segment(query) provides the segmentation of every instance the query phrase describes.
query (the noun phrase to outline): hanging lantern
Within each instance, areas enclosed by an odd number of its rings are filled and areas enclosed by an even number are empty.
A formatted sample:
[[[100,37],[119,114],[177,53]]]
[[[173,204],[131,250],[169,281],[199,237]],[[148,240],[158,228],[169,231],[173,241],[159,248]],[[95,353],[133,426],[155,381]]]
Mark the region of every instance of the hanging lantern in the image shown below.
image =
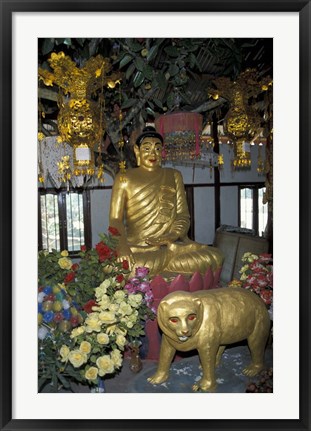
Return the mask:
[[[234,154],[233,165],[235,169],[246,169],[251,167],[251,161],[250,144],[260,126],[260,118],[252,108],[247,104],[246,96],[243,92],[241,87],[238,83],[234,83],[233,90],[233,94],[230,108],[225,118],[224,126],[226,133],[234,142]]]
[[[211,90],[210,94],[213,98],[213,94],[221,95],[229,101],[230,107],[228,112],[224,120],[224,135],[221,139],[226,140],[228,137],[228,143],[233,143],[234,149],[234,156],[232,164],[234,169],[249,169],[251,166],[251,157],[250,146],[255,143],[254,141],[257,135],[261,125],[261,119],[255,110],[250,104],[249,101],[268,88],[265,84],[271,81],[271,77],[261,79],[255,69],[247,69],[239,75],[235,81],[231,81],[229,78],[223,77],[217,79],[213,82],[217,90]]]
[[[201,148],[201,137],[203,118],[201,114],[189,112],[175,112],[159,116],[155,121],[156,130],[164,137],[164,148],[166,160],[171,161],[195,159],[200,156]]]
[[[66,174],[67,182],[73,176],[85,176],[90,177],[96,174],[98,179],[102,182],[103,174],[103,165],[101,159],[101,144],[103,132],[103,88],[106,84],[110,89],[112,84],[120,83],[120,75],[115,73],[106,76],[111,69],[110,60],[104,58],[100,55],[90,58],[85,64],[83,68],[78,68],[70,57],[61,52],[51,54],[49,61],[53,73],[39,67],[39,77],[47,86],[56,83],[63,92],[59,94],[59,111],[57,119],[59,134],[59,141],[70,145],[73,149],[73,160],[59,160],[59,168],[64,171],[66,164]],[[99,148],[99,162],[97,170],[95,167],[94,148]],[[98,98],[98,102],[94,102],[92,98],[99,89],[102,96]],[[69,171],[72,164],[73,170]]]
[[[70,144],[73,148],[73,153],[74,175],[93,175],[95,171],[94,150],[94,146],[100,141],[102,132],[100,121],[99,106],[94,102],[83,99],[75,99],[71,98],[69,101],[64,103],[59,111],[58,120],[58,127],[62,141]]]

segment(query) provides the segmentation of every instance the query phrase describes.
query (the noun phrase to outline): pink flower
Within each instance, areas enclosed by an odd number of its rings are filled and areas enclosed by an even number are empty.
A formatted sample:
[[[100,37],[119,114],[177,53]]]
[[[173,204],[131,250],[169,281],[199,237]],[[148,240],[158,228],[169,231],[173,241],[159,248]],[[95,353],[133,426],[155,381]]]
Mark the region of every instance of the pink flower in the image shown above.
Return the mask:
[[[150,283],[148,282],[142,282],[139,287],[139,290],[143,292],[147,292],[148,289],[150,289]]]
[[[271,261],[272,259],[272,255],[267,253],[263,253],[259,255],[259,261],[263,263],[267,263]]]
[[[149,274],[149,269],[145,267],[137,267],[135,271],[135,276],[138,277],[144,278],[145,277]]]

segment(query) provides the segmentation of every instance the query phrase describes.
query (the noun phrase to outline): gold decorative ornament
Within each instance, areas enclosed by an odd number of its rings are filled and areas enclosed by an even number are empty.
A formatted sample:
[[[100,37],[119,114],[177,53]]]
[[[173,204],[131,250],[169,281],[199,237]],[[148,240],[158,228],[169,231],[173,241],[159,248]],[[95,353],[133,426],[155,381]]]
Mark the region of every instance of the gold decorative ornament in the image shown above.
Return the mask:
[[[108,76],[107,75],[111,70],[110,60],[105,58],[100,55],[89,59],[82,68],[78,68],[75,63],[70,57],[61,52],[57,54],[53,53],[48,61],[53,71],[53,73],[39,67],[39,78],[47,85],[57,84],[62,91],[59,96],[59,101],[58,128],[60,135],[60,140],[69,144],[73,147],[74,163],[73,175],[80,176],[92,176],[96,173],[94,155],[94,148],[101,143],[103,132],[103,124],[102,101],[99,96],[98,102],[93,101],[99,90],[103,93],[103,88],[106,84],[109,88],[114,88],[116,84],[120,82],[120,74],[112,73]],[[102,161],[98,168],[100,172],[96,174],[99,179],[103,179],[103,166]]]
[[[158,308],[157,317],[159,326],[163,333],[158,367],[156,373],[147,380],[153,384],[161,384],[169,378],[169,370],[176,351],[187,352],[193,350],[198,351],[203,373],[202,378],[193,385],[193,390],[214,391],[217,385],[215,375],[215,369],[219,364],[223,353],[227,345],[247,339],[251,355],[251,363],[242,371],[245,375],[251,377],[260,373],[264,368],[264,352],[270,329],[270,318],[264,302],[253,292],[237,287],[225,287],[219,289],[203,290],[191,293],[189,292],[177,291],[169,294],[161,300]]]
[[[117,175],[113,186],[111,199],[109,224],[119,230],[118,260],[128,260],[132,272],[136,266],[144,266],[149,268],[151,276],[162,274],[169,276],[179,274],[190,276],[197,271],[203,274],[210,268],[215,272],[221,268],[223,260],[223,254],[216,248],[192,241],[187,236],[190,224],[190,219],[182,177],[180,172],[174,169],[161,167],[162,155],[162,137],[153,130],[150,135],[144,137],[144,133],[137,138],[134,148],[136,159],[139,163],[139,167],[127,170],[126,176],[121,172]]]
[[[251,166],[251,159],[250,146],[257,134],[261,126],[261,119],[259,115],[249,102],[250,98],[258,96],[261,92],[266,91],[272,83],[271,78],[267,77],[263,79],[260,79],[256,70],[252,69],[248,69],[241,73],[235,81],[231,81],[229,78],[221,77],[212,82],[216,85],[216,90],[210,90],[210,97],[214,97],[219,94],[230,102],[230,107],[226,116],[224,122],[225,133],[234,144],[234,150],[233,169],[249,169]]]

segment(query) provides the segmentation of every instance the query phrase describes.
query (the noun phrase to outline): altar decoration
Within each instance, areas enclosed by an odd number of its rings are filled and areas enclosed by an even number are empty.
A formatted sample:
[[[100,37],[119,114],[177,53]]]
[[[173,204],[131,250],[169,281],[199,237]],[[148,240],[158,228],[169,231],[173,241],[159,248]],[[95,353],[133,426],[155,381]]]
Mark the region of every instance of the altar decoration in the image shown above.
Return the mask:
[[[224,122],[225,135],[233,142],[234,148],[233,168],[237,170],[251,168],[251,159],[250,146],[262,141],[262,139],[258,140],[262,126],[262,119],[258,112],[254,107],[254,99],[261,93],[268,91],[272,84],[272,80],[270,77],[260,78],[257,71],[253,69],[247,69],[238,76],[233,82],[230,78],[224,77],[217,78],[213,83],[215,88],[210,90],[210,96],[217,99],[220,95],[229,101],[229,109],[225,117]],[[259,170],[263,167],[260,165]]]
[[[60,90],[58,97],[59,112],[57,118],[57,124],[59,133],[58,140],[58,145],[67,144],[72,147],[72,155],[68,153],[64,154],[58,162],[58,173],[61,182],[68,183],[72,177],[82,177],[89,178],[95,175],[101,183],[103,179],[103,164],[101,156],[102,142],[104,131],[104,96],[103,91],[104,87],[113,88],[120,82],[120,73],[111,73],[112,66],[109,59],[98,55],[89,59],[82,68],[77,67],[74,61],[62,52],[52,54],[48,61],[49,65],[53,72],[39,67],[39,79],[47,86],[57,85]],[[95,166],[94,153],[95,149],[98,153],[97,168]],[[40,182],[45,182],[40,170]],[[42,113],[39,114],[39,125],[40,121]]]
[[[257,294],[264,301],[268,308],[271,307],[273,299],[273,271],[272,258],[271,254],[264,253],[257,255],[247,251],[242,257],[242,263],[244,263],[240,270],[240,280],[233,280],[230,284],[231,287],[242,287],[250,290]]]
[[[148,284],[148,277],[144,276],[140,281],[140,273],[135,279],[135,291],[128,288],[134,283],[129,277],[129,265],[127,261],[118,262],[116,251],[119,233],[115,228],[109,226],[108,233],[100,235],[101,241],[93,248],[88,250],[82,245],[78,263],[73,261],[67,250],[50,252],[40,251],[38,257],[38,281],[39,285],[38,298],[38,336],[39,390],[48,384],[50,390],[57,391],[60,384],[65,389],[75,391],[74,385],[78,383],[98,386],[101,378],[108,374],[114,374],[122,365],[125,347],[140,340],[144,333],[146,320],[154,318],[154,313],[151,309],[152,299]],[[149,271],[145,268],[140,268],[146,273]]]

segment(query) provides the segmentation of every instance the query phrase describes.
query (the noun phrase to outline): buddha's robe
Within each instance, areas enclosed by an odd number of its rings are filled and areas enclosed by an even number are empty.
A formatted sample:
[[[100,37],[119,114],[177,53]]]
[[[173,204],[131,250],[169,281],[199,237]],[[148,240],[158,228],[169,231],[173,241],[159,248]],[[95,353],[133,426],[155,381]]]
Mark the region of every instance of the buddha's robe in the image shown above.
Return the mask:
[[[162,274],[181,274],[190,275],[197,271],[203,274],[210,268],[214,271],[221,267],[223,259],[221,252],[216,248],[194,242],[189,239],[187,235],[190,224],[190,219],[182,177],[179,171],[169,168],[161,168],[154,172],[150,172],[138,168],[128,170],[125,183],[120,182],[118,175],[113,186],[110,214],[110,225],[117,227],[120,232],[120,224],[116,223],[123,213],[124,231],[120,233],[126,236],[128,244],[135,258],[135,266],[145,266],[149,268],[151,275]],[[150,246],[145,242],[150,238],[156,238],[173,233],[177,240],[167,245],[157,246]]]

